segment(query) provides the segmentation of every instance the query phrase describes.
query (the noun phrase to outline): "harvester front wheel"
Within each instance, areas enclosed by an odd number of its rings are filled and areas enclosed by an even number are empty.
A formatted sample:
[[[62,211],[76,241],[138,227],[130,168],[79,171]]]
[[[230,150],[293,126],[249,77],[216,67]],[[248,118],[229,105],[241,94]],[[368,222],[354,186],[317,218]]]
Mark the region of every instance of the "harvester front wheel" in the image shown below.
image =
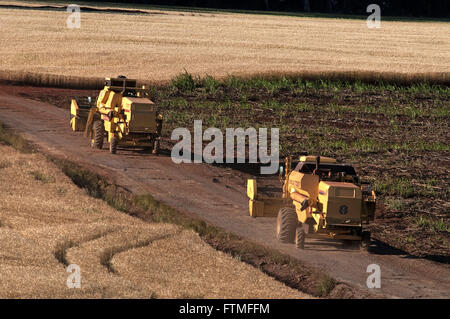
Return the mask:
[[[296,231],[295,238],[295,242],[296,248],[300,249],[304,249],[304,247],[306,235],[305,231],[302,225],[301,224],[297,226]]]
[[[103,145],[104,137],[105,130],[104,132],[104,125],[102,121],[95,121],[93,127],[93,134],[91,142],[91,146],[98,149],[102,149]]]
[[[117,150],[118,141],[117,138],[113,137],[112,137],[110,141],[109,149],[111,154],[116,154]]]
[[[294,208],[288,207],[284,207],[279,210],[277,218],[277,237],[281,242],[286,243],[294,243],[297,225],[298,225],[298,220],[297,215]]]

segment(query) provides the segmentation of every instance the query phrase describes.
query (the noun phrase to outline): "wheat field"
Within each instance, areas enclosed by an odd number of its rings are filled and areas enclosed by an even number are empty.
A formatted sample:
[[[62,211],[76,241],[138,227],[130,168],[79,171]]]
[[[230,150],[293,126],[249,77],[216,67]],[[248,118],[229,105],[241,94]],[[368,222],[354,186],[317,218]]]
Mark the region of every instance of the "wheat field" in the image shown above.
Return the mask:
[[[153,10],[146,14],[135,15],[115,13],[81,12],[81,29],[70,29],[66,27],[67,12],[0,8],[0,56],[0,69],[5,74],[30,73],[86,77],[104,77],[122,74],[150,82],[164,82],[185,71],[201,76],[208,75],[224,77],[230,74],[244,76],[256,74],[324,74],[344,72],[369,76],[394,76],[443,77],[448,80],[450,71],[450,22],[405,22],[383,21],[380,29],[368,29],[365,20],[349,19],[315,18],[229,13],[199,13]]]
[[[309,296],[288,287],[249,265],[214,249],[202,241],[198,234],[171,224],[147,223],[113,209],[101,200],[90,197],[81,189],[77,187],[53,164],[49,162],[40,154],[24,154],[0,143],[0,298],[178,298],[182,297],[205,298],[309,298]],[[67,288],[68,274],[65,267],[70,264],[79,265],[81,273],[81,288]]]

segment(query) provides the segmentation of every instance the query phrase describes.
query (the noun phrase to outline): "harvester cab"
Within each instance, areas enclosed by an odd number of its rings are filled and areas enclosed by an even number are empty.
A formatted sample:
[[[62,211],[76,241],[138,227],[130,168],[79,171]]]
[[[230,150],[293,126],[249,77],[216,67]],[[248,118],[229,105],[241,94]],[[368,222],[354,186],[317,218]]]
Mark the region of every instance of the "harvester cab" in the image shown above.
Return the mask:
[[[282,179],[283,185],[283,198],[266,197],[258,195],[256,180],[248,180],[247,193],[250,199],[249,203],[250,215],[254,217],[264,216],[277,217],[276,233],[279,240],[286,243],[295,243],[298,248],[303,249],[306,237],[321,238],[330,238],[348,241],[359,241],[362,247],[366,247],[370,240],[370,233],[364,228],[374,218],[376,199],[375,194],[367,184],[361,184],[355,170],[352,165],[339,163],[333,158],[313,156],[302,156],[293,170],[291,157],[286,157],[284,169],[279,171],[285,175]]]
[[[109,148],[111,153],[115,154],[117,150],[118,145],[125,146],[133,146],[153,149],[152,153],[156,154],[159,149],[159,143],[162,127],[162,116],[157,110],[156,106],[149,98],[149,91],[145,85],[138,86],[136,80],[128,79],[124,76],[120,76],[116,78],[106,78],[103,90],[100,91],[96,104],[90,103],[83,103],[78,99],[73,99],[71,103],[71,126],[74,131],[79,131],[84,130],[84,136],[91,138],[91,146],[100,149],[103,147],[104,138],[106,137],[109,143]]]

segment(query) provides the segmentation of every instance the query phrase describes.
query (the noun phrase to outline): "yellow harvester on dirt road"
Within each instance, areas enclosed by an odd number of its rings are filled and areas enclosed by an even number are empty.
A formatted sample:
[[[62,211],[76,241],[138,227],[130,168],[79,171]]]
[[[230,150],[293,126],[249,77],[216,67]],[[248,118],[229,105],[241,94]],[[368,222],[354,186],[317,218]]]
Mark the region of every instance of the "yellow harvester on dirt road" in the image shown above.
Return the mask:
[[[250,216],[255,217],[277,217],[276,233],[279,240],[285,243],[295,243],[298,249],[304,249],[305,237],[340,239],[346,241],[359,241],[364,249],[370,241],[370,232],[362,227],[374,219],[376,200],[375,194],[366,183],[361,185],[354,169],[351,165],[337,163],[336,159],[314,156],[302,156],[295,169],[291,170],[292,157],[286,158],[284,178],[282,167],[279,173],[283,180],[283,198],[276,198],[258,195],[256,180],[250,178],[247,183],[247,194],[250,199],[249,204]]]
[[[122,75],[117,78],[106,78],[104,87],[97,99],[95,106],[90,99],[72,99],[71,104],[71,126],[74,131],[84,131],[85,136],[91,138],[91,146],[100,149],[103,147],[104,138],[106,137],[109,143],[109,149],[111,153],[116,154],[118,145],[129,146],[134,146],[152,149],[152,153],[156,154],[159,149],[159,143],[162,126],[162,115],[157,112],[156,107],[152,101],[148,98],[149,94],[148,89],[144,86],[138,87],[135,80],[128,79]]]

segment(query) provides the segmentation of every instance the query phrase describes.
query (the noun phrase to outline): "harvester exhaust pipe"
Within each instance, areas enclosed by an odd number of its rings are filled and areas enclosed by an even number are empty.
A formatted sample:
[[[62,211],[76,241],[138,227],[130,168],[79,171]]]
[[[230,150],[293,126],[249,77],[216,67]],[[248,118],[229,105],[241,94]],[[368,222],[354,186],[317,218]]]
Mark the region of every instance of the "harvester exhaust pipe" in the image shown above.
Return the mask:
[[[316,166],[314,171],[313,174],[317,174],[315,173],[318,172],[320,163],[320,156],[316,156]]]
[[[122,95],[125,94],[126,88],[126,81],[127,77],[123,75],[119,75],[118,78],[123,79],[123,81],[122,85],[123,85],[121,93]]]

